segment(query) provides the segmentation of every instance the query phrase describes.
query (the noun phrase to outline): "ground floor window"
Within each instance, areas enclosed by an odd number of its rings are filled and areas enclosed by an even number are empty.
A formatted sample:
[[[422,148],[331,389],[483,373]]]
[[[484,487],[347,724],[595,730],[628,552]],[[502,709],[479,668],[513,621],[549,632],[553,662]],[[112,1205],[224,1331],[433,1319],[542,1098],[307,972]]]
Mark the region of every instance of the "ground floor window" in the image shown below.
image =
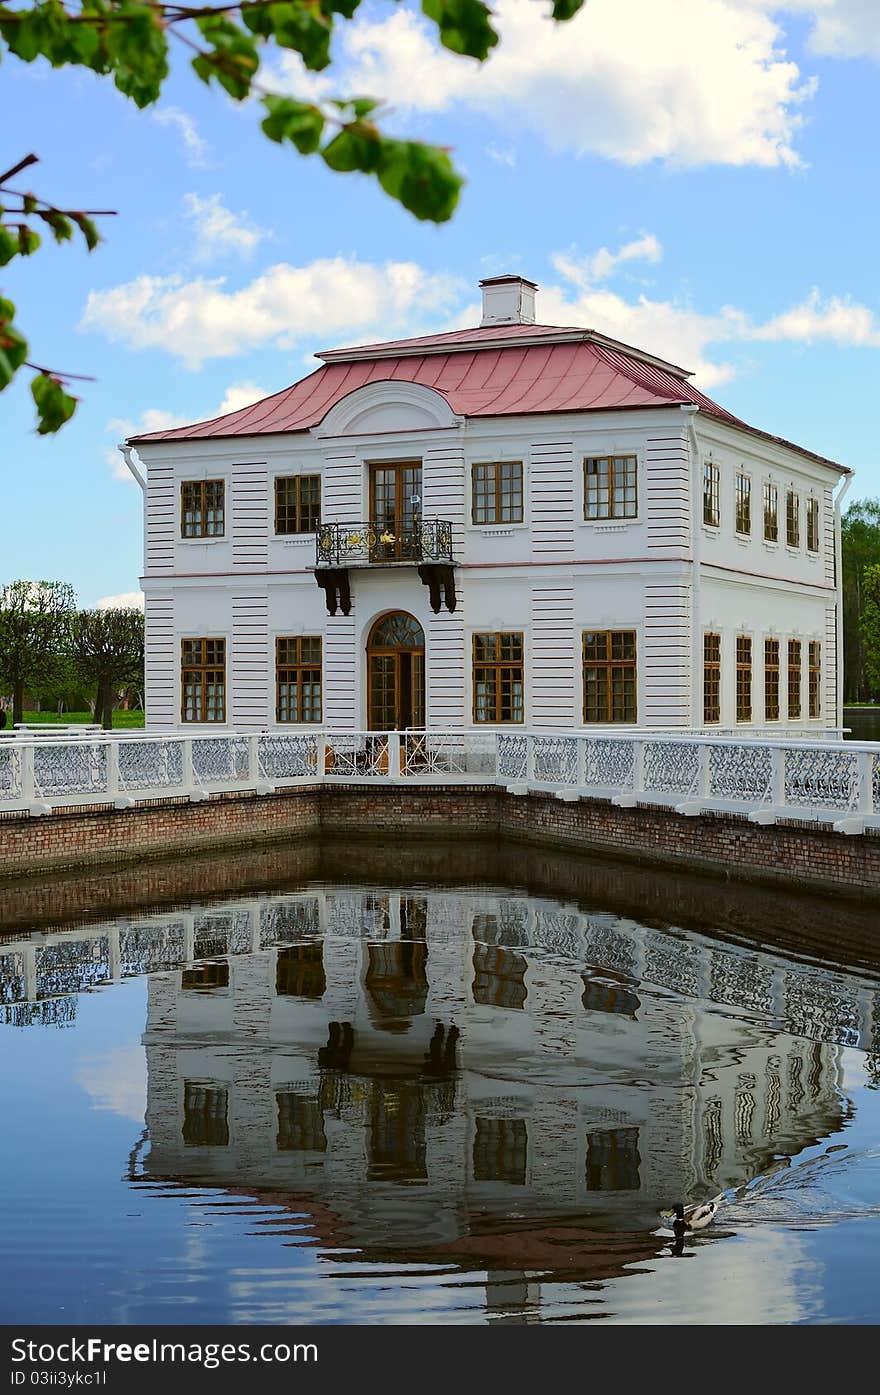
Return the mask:
[[[817,641],[810,641],[809,646],[809,665],[808,680],[809,718],[818,718],[821,714],[821,643]]]
[[[704,703],[703,721],[707,724],[719,723],[721,714],[721,636],[717,633],[704,633],[704,679],[703,683]]]
[[[618,631],[583,632],[583,708],[584,722],[589,724],[610,722],[635,723],[637,719],[636,678],[636,632],[630,630]]]
[[[764,645],[764,716],[766,721],[774,721],[779,719],[780,713],[780,645],[778,640],[767,638]]]
[[[738,722],[747,722],[752,720],[752,642],[749,636],[739,635],[736,642],[736,718]]]
[[[322,721],[322,637],[292,637],[277,637],[276,642],[276,718],[277,722],[316,723]]]
[[[182,645],[181,688],[181,714],[183,722],[224,722],[226,717],[225,708],[225,639],[183,639]]]
[[[473,635],[473,710],[475,723],[521,723],[524,719],[524,655],[523,634],[519,632],[506,633],[481,633]]]
[[[801,641],[792,639],[788,641],[788,716],[789,720],[801,718],[801,696],[802,674]]]

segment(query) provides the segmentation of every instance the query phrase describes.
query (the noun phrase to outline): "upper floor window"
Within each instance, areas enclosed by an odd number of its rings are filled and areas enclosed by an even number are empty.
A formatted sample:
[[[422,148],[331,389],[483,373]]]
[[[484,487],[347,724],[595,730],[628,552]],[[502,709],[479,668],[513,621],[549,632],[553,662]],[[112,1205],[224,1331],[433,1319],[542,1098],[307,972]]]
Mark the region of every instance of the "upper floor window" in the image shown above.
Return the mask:
[[[718,527],[720,523],[720,471],[718,465],[708,461],[704,463],[703,482],[703,523],[712,527]]]
[[[612,518],[633,518],[637,516],[637,459],[635,455],[617,455],[602,457],[587,457],[584,462],[585,490],[584,515],[586,520],[598,520]]]
[[[769,482],[765,482],[763,489],[764,541],[778,542],[778,491],[777,486]]]
[[[808,551],[817,553],[820,547],[819,528],[819,501],[814,497],[809,497],[806,502],[806,546]]]
[[[786,539],[788,547],[797,548],[800,544],[800,500],[797,491],[789,489],[786,494]]]
[[[277,722],[314,723],[322,721],[322,641],[320,637],[277,637],[276,642],[276,718]]]
[[[741,535],[747,536],[751,534],[751,476],[739,471],[736,476],[736,532]]]
[[[704,697],[704,724],[719,723],[721,712],[721,634],[708,632],[704,636],[704,677],[703,681]]]
[[[523,466],[521,461],[506,461],[474,464],[472,468],[472,520],[475,525],[517,523],[523,521]]]
[[[599,723],[610,722],[635,723],[637,707],[636,692],[636,631],[583,632],[583,706],[585,723]]]
[[[752,641],[750,636],[738,635],[736,641],[736,718],[738,722],[749,722],[752,718]]]
[[[275,478],[275,534],[298,534],[315,532],[320,525],[321,481],[319,475],[298,475]]]
[[[182,645],[181,688],[181,714],[183,722],[225,722],[225,639],[183,639]]]
[[[524,719],[524,649],[522,632],[510,633],[482,633],[473,635],[473,706],[475,723],[521,723]]]
[[[181,484],[181,537],[188,538],[222,537],[225,532],[225,486],[223,480],[202,480],[198,481],[186,481]]]

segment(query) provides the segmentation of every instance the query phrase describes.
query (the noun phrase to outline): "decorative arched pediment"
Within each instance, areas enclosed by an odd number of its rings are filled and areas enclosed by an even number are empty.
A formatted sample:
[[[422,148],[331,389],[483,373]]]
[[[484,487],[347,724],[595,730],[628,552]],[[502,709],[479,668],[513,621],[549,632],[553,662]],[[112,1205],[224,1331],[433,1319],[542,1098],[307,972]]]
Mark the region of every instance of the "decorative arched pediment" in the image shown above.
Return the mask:
[[[439,392],[421,385],[393,380],[382,380],[365,385],[354,390],[335,404],[317,427],[313,428],[313,434],[319,437],[403,432],[455,427],[463,421],[452,410],[446,400]]]

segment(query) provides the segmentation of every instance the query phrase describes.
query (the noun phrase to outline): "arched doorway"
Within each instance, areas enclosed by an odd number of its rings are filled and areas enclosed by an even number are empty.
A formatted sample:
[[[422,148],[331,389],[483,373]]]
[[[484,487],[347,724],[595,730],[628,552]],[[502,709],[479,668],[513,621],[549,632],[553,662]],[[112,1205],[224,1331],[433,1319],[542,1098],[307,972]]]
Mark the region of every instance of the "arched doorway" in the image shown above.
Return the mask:
[[[401,730],[424,727],[425,711],[424,632],[415,618],[404,612],[393,612],[382,617],[373,625],[367,644],[367,668],[368,690],[367,697],[368,725],[370,730]]]

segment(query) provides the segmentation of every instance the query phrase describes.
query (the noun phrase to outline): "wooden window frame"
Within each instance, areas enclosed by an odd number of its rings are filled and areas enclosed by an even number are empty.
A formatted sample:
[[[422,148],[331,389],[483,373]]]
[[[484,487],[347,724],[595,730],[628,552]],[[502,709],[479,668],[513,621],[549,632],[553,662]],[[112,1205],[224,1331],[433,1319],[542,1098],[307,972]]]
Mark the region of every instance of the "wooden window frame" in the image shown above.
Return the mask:
[[[814,496],[808,496],[806,503],[806,549],[808,553],[818,554],[820,550],[820,517],[819,500]]]
[[[735,532],[742,537],[751,536],[752,527],[751,506],[752,482],[751,476],[745,472],[740,470],[736,473],[735,494]]]
[[[502,526],[522,523],[524,518],[524,469],[522,460],[474,461],[471,466],[471,521],[474,526]],[[509,480],[504,479],[505,471],[512,472]],[[481,510],[486,516],[482,518],[477,517]]]
[[[522,725],[525,720],[525,652],[524,633],[519,631],[487,632],[480,631],[472,634],[472,679],[473,695],[472,709],[474,725]],[[478,686],[481,674],[492,674],[491,680],[494,690],[494,716],[480,715],[478,704]],[[519,715],[503,715],[506,705],[504,699],[505,685],[510,689],[511,697],[518,672],[520,691]],[[490,639],[495,642],[496,658],[485,658],[478,654],[479,644]],[[519,657],[504,657],[505,643],[509,647],[509,641],[518,641]],[[511,700],[509,707],[512,712],[516,712],[516,703]]]
[[[703,725],[711,725],[721,723],[721,680],[722,638],[719,632],[703,632]]]
[[[617,630],[582,630],[582,704],[583,720],[585,725],[601,724],[636,725],[638,720],[638,638],[635,629]],[[605,716],[588,716],[587,676],[588,670],[600,671],[605,674],[604,691]],[[625,706],[624,715],[620,716],[615,715],[615,680],[631,674],[632,707]],[[604,657],[597,657],[593,654],[587,655],[588,636],[604,639]],[[631,641],[631,654],[615,653],[615,641]]]
[[[226,721],[227,693],[226,674],[226,640],[222,637],[181,638],[181,721],[188,725],[204,723],[214,725],[223,725]],[[201,674],[199,710],[199,716],[187,716],[187,674]],[[220,715],[208,716],[209,704],[209,690],[208,675],[213,675],[215,684],[218,673],[220,677]],[[187,646],[200,645],[198,659],[187,653]],[[222,646],[219,657],[209,652],[208,646]]]
[[[770,481],[764,481],[762,493],[763,511],[763,537],[765,542],[778,543],[779,537],[778,496],[778,486]]]
[[[703,493],[702,520],[705,527],[720,528],[720,465],[708,459],[703,466]]]
[[[226,497],[226,481],[222,479],[186,480],[180,483],[180,537],[185,540],[201,540],[225,537]],[[219,529],[208,521],[209,504],[208,491],[213,488],[220,491],[220,520]],[[198,515],[198,522],[188,522],[187,513]],[[212,507],[216,515],[217,505],[215,501]],[[215,531],[208,531],[212,526]]]
[[[800,496],[797,490],[790,488],[786,490],[786,545],[791,548],[800,548]]]
[[[315,533],[319,529],[321,521],[321,475],[316,473],[292,475],[279,475],[274,477],[274,530],[277,537]],[[307,490],[312,491],[316,485],[317,499],[304,497]],[[292,499],[282,497],[287,492],[292,493]],[[287,488],[293,486],[292,491]]]
[[[781,712],[780,699],[780,669],[781,647],[779,639],[765,636],[764,645],[764,722],[779,721]]]
[[[736,719],[738,723],[750,723],[753,719],[753,646],[751,636],[739,634],[736,638]]]
[[[613,520],[632,520],[638,518],[638,456],[634,454],[610,454],[612,455],[585,456],[583,462],[584,498],[584,520],[591,523]],[[604,461],[608,466],[604,476],[599,469],[591,470],[591,466],[599,466]],[[616,494],[621,487],[623,492],[622,502],[617,500]],[[595,495],[595,512],[590,511],[592,502],[591,494]],[[595,491],[591,490],[590,479],[596,480]],[[616,477],[622,474],[623,483],[618,484]],[[608,511],[602,512],[603,507]]]
[[[821,641],[809,641],[808,650],[808,710],[810,719],[820,718],[822,714],[822,648]]]
[[[800,720],[802,716],[802,642],[797,639],[789,639],[787,643],[787,714],[789,720]]]
[[[280,724],[315,724],[323,721],[323,648],[321,636],[277,636],[275,644],[275,721]],[[282,716],[282,684],[295,684],[296,695],[295,716]],[[312,715],[304,716],[303,683],[307,682],[313,688],[317,680],[317,713],[314,709],[314,702],[309,703]],[[317,646],[317,659],[303,657],[303,646],[305,642]]]

